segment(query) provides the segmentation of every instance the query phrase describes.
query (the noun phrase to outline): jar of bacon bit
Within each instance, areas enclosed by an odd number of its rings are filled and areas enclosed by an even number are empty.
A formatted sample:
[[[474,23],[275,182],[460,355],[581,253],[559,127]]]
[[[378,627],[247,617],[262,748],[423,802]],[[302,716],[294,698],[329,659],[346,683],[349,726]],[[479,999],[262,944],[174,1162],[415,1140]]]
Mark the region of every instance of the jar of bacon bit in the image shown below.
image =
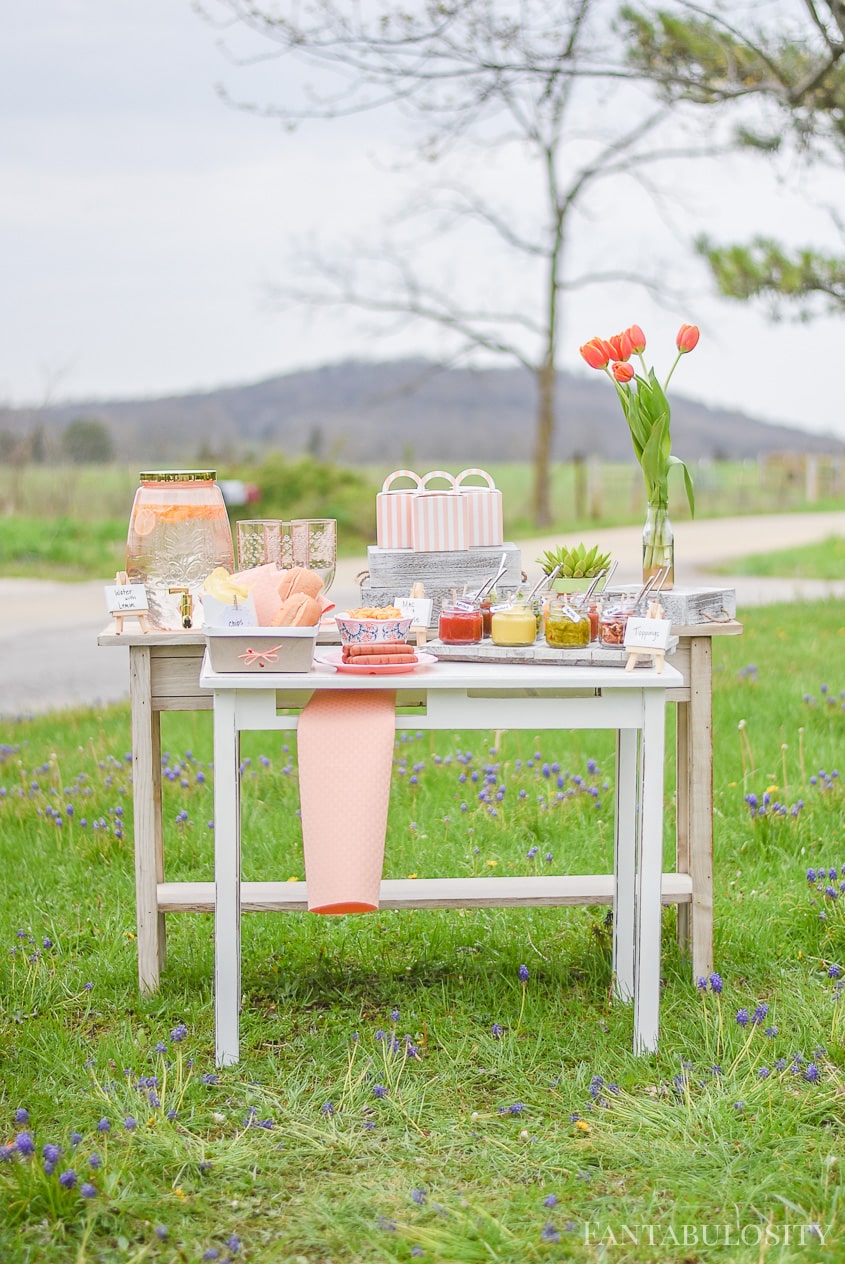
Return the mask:
[[[213,471],[153,471],[142,473],[132,507],[127,542],[127,575],[130,582],[143,583],[146,591],[151,619],[158,628],[174,630],[201,624],[202,607],[199,599],[205,579],[217,567],[234,570],[233,541],[225,504]]]
[[[629,598],[614,597],[609,599],[603,604],[599,619],[599,640],[602,645],[613,647],[623,647],[627,622],[634,612],[634,602]]]
[[[467,603],[443,604],[440,614],[438,632],[439,638],[445,645],[469,645],[478,643],[482,640],[483,622],[481,608]]]

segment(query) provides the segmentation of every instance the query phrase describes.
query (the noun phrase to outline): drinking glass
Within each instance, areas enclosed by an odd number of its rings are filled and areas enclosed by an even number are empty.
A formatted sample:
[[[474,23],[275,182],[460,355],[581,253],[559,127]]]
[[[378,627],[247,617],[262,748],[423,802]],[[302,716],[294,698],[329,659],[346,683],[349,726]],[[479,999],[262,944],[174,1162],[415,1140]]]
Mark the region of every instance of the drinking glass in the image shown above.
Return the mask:
[[[301,519],[291,521],[293,560],[293,564],[307,568],[319,574],[323,580],[324,590],[328,592],[335,577],[336,565],[336,519]]]
[[[279,520],[242,520],[237,523],[238,563],[239,569],[243,570],[269,563],[276,563],[285,569],[294,566],[291,523]]]

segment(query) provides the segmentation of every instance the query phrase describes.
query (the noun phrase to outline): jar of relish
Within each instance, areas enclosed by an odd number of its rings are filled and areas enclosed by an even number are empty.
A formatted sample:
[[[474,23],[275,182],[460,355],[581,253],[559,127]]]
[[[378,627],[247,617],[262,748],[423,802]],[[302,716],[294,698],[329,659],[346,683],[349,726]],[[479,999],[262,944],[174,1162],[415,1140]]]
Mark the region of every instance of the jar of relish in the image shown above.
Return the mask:
[[[552,601],[546,614],[545,633],[546,641],[549,646],[557,648],[582,647],[589,645],[591,638],[591,627],[589,613],[572,605],[565,601]]]
[[[439,619],[438,637],[444,644],[455,645],[469,645],[478,643],[482,640],[483,627],[482,612],[479,607],[457,603],[443,605]]]

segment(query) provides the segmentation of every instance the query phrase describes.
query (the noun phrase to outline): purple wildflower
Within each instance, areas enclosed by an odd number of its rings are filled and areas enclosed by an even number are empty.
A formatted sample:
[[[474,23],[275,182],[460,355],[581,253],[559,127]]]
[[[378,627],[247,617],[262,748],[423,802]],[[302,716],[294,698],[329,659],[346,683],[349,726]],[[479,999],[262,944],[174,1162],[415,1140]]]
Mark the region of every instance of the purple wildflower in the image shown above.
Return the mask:
[[[416,1188],[411,1191],[412,1200],[419,1205],[423,1205],[426,1201],[427,1197],[427,1191],[423,1188]]]
[[[49,1143],[44,1145],[42,1152],[45,1162],[56,1164],[61,1154],[61,1148],[55,1144]]]
[[[723,981],[721,977],[718,973],[714,972],[710,976],[709,980],[712,991],[717,994],[721,994],[723,987]]]
[[[98,1191],[94,1185],[88,1182],[83,1182],[80,1187],[80,1193],[84,1198],[89,1199],[96,1197]]]
[[[88,1161],[90,1166],[94,1169],[99,1169],[102,1165],[102,1159],[98,1153],[94,1152],[90,1156]]]
[[[526,984],[529,978],[529,972],[528,967],[524,964],[520,964],[518,971],[518,976],[521,983]]]
[[[549,1208],[553,1208],[557,1205],[558,1201],[557,1197],[553,1194],[549,1194],[543,1201],[543,1205]]]
[[[72,1169],[67,1169],[60,1174],[59,1179],[59,1184],[63,1187],[69,1189],[75,1186],[78,1178],[76,1172]]]
[[[555,1243],[560,1242],[560,1234],[553,1223],[549,1220],[543,1227],[541,1231],[541,1236],[544,1241]]]
[[[24,1157],[29,1157],[34,1153],[35,1149],[34,1142],[30,1133],[26,1131],[17,1134],[15,1141],[15,1145],[19,1154]]]
[[[814,1062],[809,1063],[804,1072],[804,1079],[811,1083],[816,1083],[820,1077],[819,1069]]]
[[[737,1011],[736,1018],[736,1023],[743,1028],[749,1023],[749,1014],[747,1009],[743,1008]]]
[[[376,1084],[373,1089],[373,1093],[377,1098],[382,1099],[387,1098],[388,1092],[386,1086],[380,1084]]]
[[[104,1117],[97,1122],[96,1130],[102,1133],[109,1132],[111,1127],[109,1119]]]
[[[494,1022],[491,1026],[491,1033],[494,1039],[500,1039],[504,1033],[504,1028],[498,1023]]]
[[[15,1122],[21,1125],[28,1124],[30,1119],[28,1110],[25,1108],[18,1108],[15,1112]]]

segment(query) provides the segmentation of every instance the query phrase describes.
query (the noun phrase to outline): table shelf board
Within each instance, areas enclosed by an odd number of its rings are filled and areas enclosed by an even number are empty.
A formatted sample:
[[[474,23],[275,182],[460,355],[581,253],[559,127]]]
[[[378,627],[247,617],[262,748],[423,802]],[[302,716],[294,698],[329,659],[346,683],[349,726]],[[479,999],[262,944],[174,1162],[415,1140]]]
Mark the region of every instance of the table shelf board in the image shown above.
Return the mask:
[[[381,887],[380,909],[415,909],[608,905],[613,904],[613,874],[509,878],[451,878],[383,880]],[[305,881],[293,882],[241,882],[241,909],[246,912],[299,912],[307,910],[307,890]],[[165,883],[156,886],[159,912],[214,912],[214,882]],[[692,882],[689,874],[665,873],[662,879],[662,901],[664,905],[686,903],[692,901]]]

